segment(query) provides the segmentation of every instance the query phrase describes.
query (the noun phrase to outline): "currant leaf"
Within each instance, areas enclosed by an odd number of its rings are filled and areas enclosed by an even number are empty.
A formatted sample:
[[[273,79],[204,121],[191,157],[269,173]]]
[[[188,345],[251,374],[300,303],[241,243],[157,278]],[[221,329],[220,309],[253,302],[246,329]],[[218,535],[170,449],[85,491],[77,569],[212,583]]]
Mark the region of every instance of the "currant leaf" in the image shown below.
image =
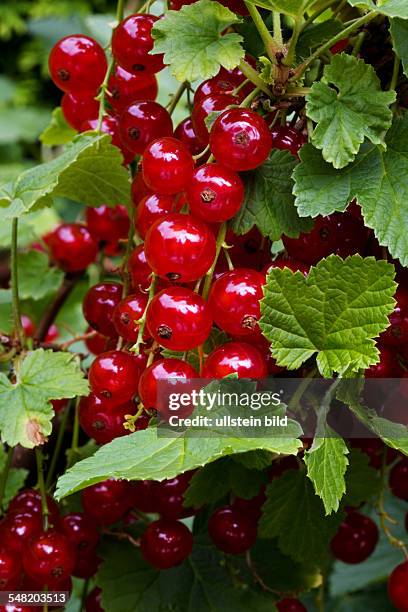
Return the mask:
[[[403,19],[408,19],[408,6],[405,0],[376,0],[378,1],[370,0],[348,0],[349,4],[352,6],[369,10],[369,9],[390,17],[399,17]]]
[[[89,391],[88,384],[74,359],[73,355],[69,353],[38,350],[28,352],[26,356],[19,358],[14,362],[15,382],[11,382],[4,373],[0,373],[0,429],[2,441],[12,446],[19,444],[29,449],[44,442],[46,438],[51,432],[52,427],[51,422],[54,413],[50,400],[57,399],[71,398],[80,395],[87,395]]]
[[[207,79],[216,75],[221,65],[227,69],[234,69],[243,58],[245,53],[241,44],[244,38],[235,33],[221,34],[225,29],[241,21],[236,15],[227,8],[218,3],[211,0],[200,0],[192,4],[184,6],[178,11],[168,11],[163,18],[156,22],[151,32],[155,42],[153,53],[165,53],[164,62],[168,64],[173,75],[180,81],[194,81],[198,79]]]
[[[315,354],[320,373],[325,377],[330,377],[333,372],[356,371],[367,368],[378,361],[378,350],[373,339],[388,327],[388,317],[394,309],[395,302],[393,298],[396,288],[394,267],[386,262],[354,255],[344,260],[337,256],[333,255],[313,266],[306,278],[299,272],[294,273],[288,269],[271,269],[264,290],[265,297],[261,302],[261,317],[260,326],[263,333],[272,345],[272,354],[279,364],[290,369],[297,369]]]
[[[343,28],[342,22],[334,19],[329,19],[319,23],[313,23],[303,31],[296,46],[296,54],[299,61],[303,60],[309,57],[314,50],[338,34]]]
[[[244,234],[250,231],[256,225],[261,233],[272,240],[279,240],[283,234],[292,237],[298,237],[300,232],[309,230],[312,226],[310,220],[300,218],[294,205],[294,198],[292,194],[293,184],[291,176],[296,164],[296,160],[289,152],[275,150],[270,153],[269,160],[257,169],[243,175],[245,186],[245,199],[240,210],[230,223],[234,232],[238,234]]]
[[[40,139],[43,144],[47,146],[60,146],[71,142],[77,133],[73,128],[68,125],[63,114],[61,107],[58,107],[53,110],[51,120],[49,124],[45,129],[40,136]]]
[[[305,12],[311,6],[316,3],[316,0],[269,0],[272,9],[281,13],[295,17]]]
[[[390,30],[392,38],[394,51],[401,60],[405,76],[408,76],[408,21],[401,19],[395,18],[390,20]]]
[[[6,481],[2,504],[3,509],[7,509],[8,505],[10,501],[24,485],[29,472],[28,469],[11,467],[8,472],[6,479]],[[0,476],[6,468],[6,453],[3,446],[0,446]]]
[[[51,268],[49,265],[49,259],[47,254],[34,250],[18,254],[18,268],[19,290],[19,295],[21,299],[29,299],[38,300],[56,291],[63,281],[64,275],[62,271],[57,268]]]
[[[346,485],[344,476],[346,472],[348,464],[347,453],[348,455],[348,449],[343,439],[339,437],[334,437],[334,432],[327,432],[328,437],[315,439],[312,447],[305,455],[305,461],[307,468],[307,473],[314,486],[317,495],[322,499],[325,509],[327,515],[338,510],[340,501],[346,491]]]
[[[381,485],[380,472],[369,465],[369,459],[367,455],[359,450],[352,448],[348,456],[349,464],[345,477],[346,485],[346,493],[342,500],[342,506],[358,507],[363,503],[368,501],[373,497],[378,494]]]
[[[389,107],[397,98],[394,91],[381,92],[381,85],[373,67],[354,57],[346,54],[333,56],[330,66],[325,67],[321,81],[313,84],[311,91],[306,97],[307,102],[306,109],[307,116],[317,124],[310,137],[314,145],[323,152],[323,158],[337,168],[342,168],[348,165],[354,158],[365,138],[376,144],[384,144],[383,134],[391,125],[392,113]]]

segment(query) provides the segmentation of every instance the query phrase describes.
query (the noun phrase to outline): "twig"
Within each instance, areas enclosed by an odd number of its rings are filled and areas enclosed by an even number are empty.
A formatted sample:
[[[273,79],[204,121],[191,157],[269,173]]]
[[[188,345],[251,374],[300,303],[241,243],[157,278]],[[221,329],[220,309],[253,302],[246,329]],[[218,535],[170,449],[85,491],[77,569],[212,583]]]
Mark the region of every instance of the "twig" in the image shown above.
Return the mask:
[[[15,334],[18,339],[21,346],[23,347],[25,342],[25,336],[21,321],[19,300],[18,279],[17,251],[18,243],[18,218],[13,218],[12,223],[11,250],[11,256],[10,260],[11,274],[12,305],[12,310]]]

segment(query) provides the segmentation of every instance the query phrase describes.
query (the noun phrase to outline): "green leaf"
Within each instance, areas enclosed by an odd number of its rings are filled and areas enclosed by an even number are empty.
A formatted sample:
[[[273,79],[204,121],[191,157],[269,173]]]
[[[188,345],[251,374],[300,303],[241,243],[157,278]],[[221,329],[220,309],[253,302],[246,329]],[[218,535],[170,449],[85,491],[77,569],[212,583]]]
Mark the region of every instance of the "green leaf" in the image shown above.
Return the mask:
[[[8,473],[2,501],[2,506],[4,510],[6,510],[10,501],[24,485],[29,472],[26,468],[17,468],[11,467]],[[0,446],[0,474],[3,472],[6,466],[6,453],[3,446]]]
[[[161,353],[163,357],[181,359],[187,362],[195,368],[198,372],[200,368],[200,357],[198,353],[198,348],[187,351],[187,353],[180,351],[172,351],[168,349],[163,349]],[[207,355],[220,346],[228,342],[229,338],[223,331],[217,328],[213,328],[209,336],[203,346],[203,351],[204,355]]]
[[[66,144],[72,140],[77,133],[66,121],[61,108],[59,107],[53,109],[51,121],[40,136],[40,139],[43,144],[47,146],[58,146]]]
[[[315,354],[320,373],[328,378],[335,372],[341,373],[348,368],[352,371],[365,369],[378,362],[378,350],[373,339],[386,329],[389,324],[387,316],[393,311],[395,303],[393,296],[396,288],[394,267],[386,262],[354,255],[344,260],[334,254],[312,267],[307,277],[298,272],[294,273],[288,269],[272,269],[267,277],[261,308],[260,326],[264,335],[272,344],[272,354],[279,364],[290,369],[297,369]]]
[[[270,538],[276,537],[281,551],[285,554],[300,562],[305,562],[318,565],[324,557],[328,555],[328,545],[342,520],[342,513],[325,516],[324,509],[322,502],[314,493],[313,486],[303,470],[290,470],[280,478],[272,482],[267,488],[267,500],[263,507],[263,514],[260,520],[259,527],[261,537]]]
[[[399,17],[403,19],[408,19],[408,6],[405,0],[377,0],[375,3],[374,0],[348,0],[349,4],[363,9],[372,10],[390,17]]]
[[[272,9],[287,15],[296,16],[301,14],[313,5],[317,3],[316,0],[269,0]]]
[[[34,250],[18,254],[19,295],[21,299],[29,299],[38,300],[56,291],[63,281],[64,275],[62,271],[57,268],[50,268],[48,256],[44,253]]]
[[[224,456],[260,449],[264,449],[279,454],[297,454],[300,442],[295,438],[245,439],[216,437],[212,438],[200,438],[199,443],[196,438],[181,437],[173,438],[158,437],[155,426],[118,439],[116,439],[100,448],[93,456],[78,463],[59,479],[57,495],[59,499],[85,487],[111,477],[133,480],[147,479],[160,480],[174,477],[183,472],[203,466]]]
[[[247,468],[251,470],[262,470],[270,466],[272,462],[272,457],[270,453],[266,451],[258,450],[256,451],[252,451],[232,456],[233,460],[241,464]]]
[[[54,414],[50,400],[55,399],[71,398],[80,395],[87,395],[89,391],[88,384],[74,359],[70,353],[46,351],[39,349],[28,352],[26,356],[16,359],[14,364],[15,382],[10,382],[4,373],[0,373],[0,428],[2,440],[11,446],[20,445],[31,448],[44,442],[46,437],[50,434],[52,429],[51,420]]]
[[[128,171],[122,166],[123,159],[120,151],[110,144],[110,136],[88,132],[80,135],[70,144],[60,156],[51,161],[26,171],[11,185],[0,187],[0,218],[7,219],[20,216],[36,208],[50,204],[53,197],[60,196],[89,205],[98,206],[102,203],[113,206],[120,202],[127,204],[130,197],[130,187]]]
[[[307,102],[306,109],[307,116],[317,124],[310,137],[314,145],[323,152],[323,158],[337,168],[342,168],[348,165],[354,158],[366,138],[374,144],[384,144],[384,133],[391,125],[392,113],[388,106],[397,99],[394,91],[381,92],[381,84],[372,66],[357,58],[346,54],[334,55],[330,64],[325,67],[321,81],[314,83],[310,93],[306,97]]]
[[[296,54],[299,62],[309,57],[314,50],[338,34],[343,28],[342,22],[334,19],[330,19],[320,23],[313,23],[303,31],[296,46]]]
[[[180,81],[194,81],[198,79],[207,79],[216,75],[221,65],[228,70],[236,67],[245,54],[242,44],[242,37],[235,33],[222,34],[225,29],[241,21],[236,15],[227,8],[218,3],[211,0],[200,0],[193,4],[183,6],[179,11],[168,11],[163,18],[156,22],[152,32],[155,43],[153,53],[165,53],[164,59],[165,63],[170,65],[171,72]]]
[[[392,38],[394,51],[402,61],[403,68],[405,76],[408,76],[408,21],[401,19],[396,18],[390,20],[390,30]]]
[[[245,186],[245,200],[240,210],[231,222],[231,227],[236,234],[245,234],[256,225],[261,233],[272,240],[279,240],[283,234],[292,237],[298,237],[300,232],[310,230],[312,226],[311,221],[300,218],[294,205],[294,198],[292,194],[293,184],[291,176],[297,163],[295,158],[289,152],[273,150],[267,162],[254,171],[243,175]]]
[[[378,493],[381,485],[379,472],[369,465],[369,457],[364,453],[357,449],[351,448],[349,456],[349,466],[345,477],[346,483],[346,494],[342,500],[342,506],[358,507],[363,503],[369,500]]]
[[[34,242],[38,241],[47,233],[56,227],[61,219],[53,208],[45,208],[38,211],[24,215],[19,221],[18,228],[18,244],[19,248],[30,246]],[[11,244],[11,234],[12,220],[4,221],[0,226],[0,246],[6,248],[10,248]]]
[[[338,437],[334,437],[333,432],[327,432],[329,437],[315,439],[312,447],[305,455],[305,461],[307,468],[307,474],[313,484],[317,495],[322,499],[325,509],[327,515],[338,510],[341,499],[346,491],[345,475],[348,464],[348,460],[346,456],[349,451],[343,439]]]

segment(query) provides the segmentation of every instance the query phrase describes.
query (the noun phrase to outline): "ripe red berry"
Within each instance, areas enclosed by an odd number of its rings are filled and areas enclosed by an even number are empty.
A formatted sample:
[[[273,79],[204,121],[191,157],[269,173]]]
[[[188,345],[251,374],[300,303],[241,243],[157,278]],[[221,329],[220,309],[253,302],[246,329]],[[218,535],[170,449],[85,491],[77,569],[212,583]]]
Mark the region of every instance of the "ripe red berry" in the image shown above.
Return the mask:
[[[59,332],[58,327],[54,324],[52,324],[48,329],[45,339],[46,344],[47,343],[53,343],[59,336]]]
[[[127,238],[129,230],[130,222],[126,207],[121,205],[110,207],[104,205],[97,207],[87,207],[86,212],[86,221],[88,229],[97,240],[104,241],[116,241]]]
[[[239,104],[239,99],[236,97],[229,94],[212,94],[203,98],[194,105],[191,117],[194,131],[197,137],[201,142],[203,147],[207,146],[209,142],[209,130],[206,124],[206,119],[211,113],[215,112],[224,111],[227,107]]]
[[[132,252],[128,262],[128,269],[130,274],[132,285],[135,290],[140,290],[145,291],[149,288],[151,281],[151,277],[152,271],[147,262],[144,247],[144,245],[138,245]]]
[[[268,158],[272,143],[272,138],[265,120],[259,115],[251,110],[240,108],[228,109],[218,117],[213,126],[210,133],[210,148],[216,160],[223,165],[236,171],[242,171],[254,169],[263,163]]]
[[[133,73],[129,72],[120,66],[116,66],[114,72],[109,79],[108,88],[108,99],[114,111],[119,114],[135,100],[155,100],[158,92],[158,86],[156,76],[145,72]]]
[[[234,91],[241,81],[241,79],[228,75],[218,75],[207,80],[203,81],[197,89],[194,96],[194,105],[198,104],[206,97],[210,95],[233,95]],[[247,89],[245,92],[241,89],[235,96],[240,102],[245,97]]]
[[[370,378],[399,378],[402,374],[403,370],[398,360],[398,356],[393,349],[385,347],[379,347],[380,353],[380,361],[365,371],[365,377]]]
[[[184,505],[184,494],[189,485],[193,472],[189,471],[179,475],[171,479],[167,479],[160,482],[153,482],[152,488],[155,508],[162,518],[175,520],[187,517],[193,515],[195,512],[194,508],[186,508]]]
[[[358,512],[350,512],[340,527],[331,542],[331,549],[334,556],[345,563],[356,564],[363,562],[372,554],[377,544],[379,535],[377,525],[368,517],[363,515]]]
[[[101,132],[110,136],[111,138],[111,144],[119,149],[122,155],[124,164],[126,165],[132,162],[135,156],[135,154],[127,148],[120,138],[119,129],[119,121],[118,117],[105,115],[102,120],[101,128]],[[83,123],[81,127],[81,132],[98,130],[99,124],[98,120],[90,120]]]
[[[131,488],[130,494],[131,496],[131,505],[143,512],[148,513],[156,512],[155,502],[153,494],[153,487],[154,481],[150,480],[141,480],[139,481],[132,481],[129,483]]]
[[[23,567],[28,576],[42,585],[46,585],[50,588],[53,588],[67,580],[70,576],[74,567],[76,558],[75,551],[67,536],[56,531],[50,530],[45,532],[43,531],[36,535],[26,544],[23,557]]]
[[[32,320],[28,315],[22,314],[20,318],[22,327],[25,335],[26,337],[30,338],[34,336],[36,330],[36,326]]]
[[[99,541],[99,534],[93,522],[89,517],[82,513],[79,512],[67,514],[62,520],[62,529],[72,545],[76,550],[78,554],[84,554],[95,548]]]
[[[165,108],[156,102],[152,101],[145,101],[141,100],[132,103],[122,111],[119,121],[119,130],[122,141],[127,148],[135,154],[141,155],[148,144],[161,137],[172,136],[173,132],[173,127],[171,117]]]
[[[157,408],[157,390],[158,380],[175,379],[186,380],[198,378],[198,374],[194,368],[188,363],[179,359],[169,358],[164,358],[155,362],[144,371],[140,378],[138,391],[140,399],[146,409]]]
[[[209,296],[208,303],[214,320],[219,327],[228,333],[235,336],[259,336],[260,332],[258,324],[260,317],[260,306],[259,302],[263,296],[263,285],[265,281],[264,275],[252,269],[238,268],[223,274],[213,283]]]
[[[195,170],[186,191],[187,200],[190,207],[191,213],[210,223],[214,223],[223,222],[230,219],[239,211],[244,199],[244,186],[241,179],[237,173],[216,163],[201,166]]]
[[[85,343],[88,350],[95,355],[99,355],[99,354],[108,350],[114,347],[109,345],[113,342],[116,343],[116,339],[109,338],[98,333],[93,331],[92,328],[89,327],[86,333],[93,332],[93,336],[86,339]]]
[[[99,444],[105,444],[118,437],[126,435],[131,432],[124,428],[125,415],[130,414],[135,414],[136,405],[131,401],[113,407],[109,402],[92,393],[89,396],[81,398],[79,406],[79,422],[81,427],[88,436],[92,438]]]
[[[89,381],[92,391],[99,396],[109,400],[111,405],[117,405],[122,404],[130,400],[136,394],[140,375],[140,371],[139,364],[135,356],[129,354],[122,351],[113,350],[103,353],[97,356],[91,366],[89,372]]]
[[[135,207],[136,207],[142,199],[152,193],[150,189],[146,185],[143,179],[142,172],[140,171],[135,174],[135,175],[132,181],[131,188],[131,195],[132,201]]]
[[[147,327],[153,338],[164,347],[172,350],[183,351],[192,349],[202,344],[207,338],[211,330],[212,322],[209,308],[201,296],[186,288],[175,286],[163,290],[154,297],[147,311]]]
[[[49,247],[52,259],[61,268],[68,272],[75,272],[84,270],[96,259],[98,252],[98,245],[86,227],[80,224],[74,223],[67,223],[59,226],[45,238],[46,242]]]
[[[24,489],[17,493],[10,503],[8,510],[9,513],[28,513],[40,516],[42,515],[42,507],[41,494],[33,489]],[[51,497],[47,496],[47,503],[49,514],[49,522],[53,525],[57,525],[60,519],[59,508],[55,502]]]
[[[306,608],[298,599],[290,598],[284,598],[277,602],[276,605],[278,612],[307,612]]]
[[[98,587],[94,587],[88,594],[85,601],[85,608],[86,612],[105,612],[102,606],[102,590]]]
[[[120,520],[130,507],[131,503],[130,498],[130,484],[126,481],[109,479],[88,487],[82,491],[82,503],[85,513],[98,524],[103,525],[108,525]]]
[[[388,581],[388,592],[390,600],[399,612],[406,612],[408,609],[408,561],[405,561],[393,569]]]
[[[408,458],[404,457],[393,466],[390,472],[389,477],[389,484],[392,494],[397,497],[406,501],[408,501]]]
[[[34,535],[42,530],[42,517],[40,513],[32,513],[27,511],[17,512],[9,512],[0,524],[0,533],[1,543],[4,548],[10,551],[20,554],[26,542]]]
[[[408,290],[400,285],[397,290],[395,297],[397,302],[393,312],[389,318],[390,326],[381,336],[381,343],[391,347],[395,347],[406,346],[408,343]]]
[[[134,14],[123,20],[113,32],[112,41],[112,53],[117,63],[126,70],[136,74],[144,71],[149,72],[157,72],[163,69],[163,54],[157,54],[151,55],[150,52],[153,48],[154,41],[151,35],[151,30],[158,17],[148,14]]]
[[[142,199],[137,206],[135,216],[135,226],[142,239],[144,239],[149,228],[159,219],[170,213],[175,212],[179,209],[177,197],[172,196],[156,194],[151,194]]]
[[[5,591],[9,590],[12,591],[16,589],[20,578],[21,570],[21,559],[19,555],[11,550],[0,548],[0,590]]]
[[[193,539],[191,532],[184,524],[178,521],[162,519],[149,524],[149,525],[142,536],[140,549],[144,559],[154,567],[161,569],[165,569],[179,565],[190,555],[192,549]]]
[[[253,517],[253,520],[257,522],[261,518],[262,514],[262,507],[266,501],[265,488],[266,487],[262,487],[260,493],[250,499],[246,499],[238,497],[235,498],[232,505],[242,514]]]
[[[219,347],[209,354],[205,362],[202,374],[203,378],[222,378],[231,374],[237,374],[238,378],[263,378],[267,376],[267,367],[266,362],[260,352],[255,346],[242,342],[230,342]]]
[[[144,151],[142,159],[142,167],[144,183],[153,191],[161,194],[168,195],[179,193],[187,187],[194,169],[194,162],[191,154],[184,144],[172,137],[164,137],[156,140],[149,144]]]
[[[94,549],[89,550],[89,551],[78,554],[76,562],[73,570],[72,575],[78,578],[87,579],[91,578],[95,575],[102,560],[97,553],[98,552]]]
[[[146,294],[140,292],[129,295],[116,306],[113,316],[113,321],[117,334],[123,338],[127,342],[137,342],[139,331],[139,322],[147,306],[148,298]]]
[[[216,510],[211,516],[208,523],[208,530],[210,537],[217,548],[228,554],[240,554],[250,549],[256,541],[257,533],[256,521],[251,517],[241,513],[238,509],[231,506],[224,506]]]
[[[72,35],[64,38],[57,42],[52,49],[49,58],[49,68],[52,79],[57,87],[66,92],[83,94],[87,93],[92,94],[96,94],[105,76],[107,69],[107,63],[105,54],[103,48],[93,39],[83,35]]]
[[[122,297],[123,288],[121,284],[112,282],[103,282],[90,287],[83,300],[83,313],[86,320],[93,329],[105,336],[112,337],[116,337],[117,335],[113,322],[113,314],[116,307],[120,302]]]
[[[188,282],[196,280],[205,275],[213,263],[216,252],[216,245],[213,232],[200,220],[188,215],[173,213],[155,222],[146,235],[145,244],[145,250],[147,262],[156,274],[171,281]]]
[[[304,143],[304,139],[300,133],[295,129],[286,125],[275,124],[271,131],[272,137],[272,149],[289,150],[296,158],[300,149]]]
[[[177,127],[174,132],[175,138],[181,141],[189,150],[192,155],[198,155],[204,148],[201,142],[198,138],[194,130],[192,121],[190,117],[186,117]]]
[[[65,93],[61,101],[61,105],[64,116],[68,124],[76,130],[80,130],[84,122],[98,118],[99,110],[99,103],[91,94],[73,93]]]

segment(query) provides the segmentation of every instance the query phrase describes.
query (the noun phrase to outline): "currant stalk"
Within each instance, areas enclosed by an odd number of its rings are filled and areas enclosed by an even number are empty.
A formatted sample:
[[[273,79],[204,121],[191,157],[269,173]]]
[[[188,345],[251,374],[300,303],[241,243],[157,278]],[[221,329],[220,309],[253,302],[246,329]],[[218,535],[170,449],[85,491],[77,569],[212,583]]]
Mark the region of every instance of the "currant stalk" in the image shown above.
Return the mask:
[[[23,348],[25,341],[25,336],[21,321],[19,300],[18,277],[17,252],[18,242],[18,218],[13,218],[12,225],[11,248],[11,259],[10,263],[11,271],[12,306],[14,328],[18,341]]]
[[[276,64],[277,62],[276,54],[282,51],[282,47],[278,45],[266,26],[258,10],[255,5],[250,2],[245,0],[245,4],[250,15],[256,27],[265,46],[268,55],[272,63]]]
[[[39,447],[35,447],[35,452],[37,469],[38,485],[41,496],[41,500],[43,523],[44,532],[48,530],[48,522],[49,510],[47,500],[46,490],[43,471],[44,467],[43,462],[43,455],[42,451]]]
[[[13,457],[14,451],[14,447],[8,447],[6,453],[6,462],[1,474],[0,481],[0,515],[2,512],[2,504],[9,473]]]

